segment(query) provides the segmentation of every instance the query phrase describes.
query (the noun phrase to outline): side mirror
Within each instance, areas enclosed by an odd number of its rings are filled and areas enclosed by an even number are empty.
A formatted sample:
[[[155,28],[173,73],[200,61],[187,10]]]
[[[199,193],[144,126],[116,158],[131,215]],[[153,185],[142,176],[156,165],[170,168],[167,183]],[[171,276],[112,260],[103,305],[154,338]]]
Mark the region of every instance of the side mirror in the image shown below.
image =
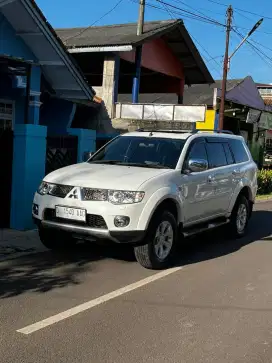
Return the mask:
[[[95,152],[85,152],[83,156],[83,161],[85,162],[89,160],[92,156],[94,153]]]
[[[188,169],[192,172],[202,172],[207,170],[208,168],[208,164],[207,160],[203,159],[190,159],[188,163]]]

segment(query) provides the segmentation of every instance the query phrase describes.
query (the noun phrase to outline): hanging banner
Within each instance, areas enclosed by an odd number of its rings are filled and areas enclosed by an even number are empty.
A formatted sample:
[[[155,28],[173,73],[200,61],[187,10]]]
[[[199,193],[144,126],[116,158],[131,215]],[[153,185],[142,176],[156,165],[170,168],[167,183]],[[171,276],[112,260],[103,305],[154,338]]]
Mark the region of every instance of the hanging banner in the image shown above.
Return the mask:
[[[266,112],[262,112],[258,126],[263,129],[269,130],[272,129],[272,113]]]
[[[249,109],[249,111],[247,115],[246,123],[248,123],[253,124],[258,122],[261,114],[261,111],[253,109]]]

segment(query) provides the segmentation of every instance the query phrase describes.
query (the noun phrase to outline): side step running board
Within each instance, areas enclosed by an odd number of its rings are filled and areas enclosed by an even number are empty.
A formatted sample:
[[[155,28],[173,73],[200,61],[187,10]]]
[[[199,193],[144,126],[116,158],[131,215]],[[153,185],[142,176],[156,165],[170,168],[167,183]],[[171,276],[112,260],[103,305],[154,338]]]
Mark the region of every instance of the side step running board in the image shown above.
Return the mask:
[[[190,229],[183,231],[184,238],[185,237],[189,237],[200,233],[214,229],[220,227],[229,223],[230,221],[230,219],[225,219],[227,220],[221,221],[211,222],[205,225],[202,225],[198,227],[194,227],[191,229]]]

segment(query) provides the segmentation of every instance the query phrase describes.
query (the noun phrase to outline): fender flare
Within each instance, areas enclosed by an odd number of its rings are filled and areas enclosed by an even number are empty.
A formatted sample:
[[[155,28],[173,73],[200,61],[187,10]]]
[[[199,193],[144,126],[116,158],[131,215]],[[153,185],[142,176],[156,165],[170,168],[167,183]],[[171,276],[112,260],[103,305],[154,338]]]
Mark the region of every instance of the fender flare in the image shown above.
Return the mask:
[[[178,213],[178,223],[180,222],[182,217],[180,205],[181,201],[179,198],[179,195],[177,187],[173,187],[170,186],[161,188],[154,193],[152,195],[149,199],[147,203],[145,205],[140,216],[137,229],[142,230],[146,230],[149,224],[151,219],[155,212],[158,206],[164,201],[168,199],[170,199],[174,202],[175,202],[177,207]]]
[[[249,199],[252,203],[253,201],[253,197],[251,188],[250,184],[248,180],[244,178],[244,179],[241,180],[234,191],[234,192],[230,201],[228,212],[231,213],[233,209],[239,195],[241,191],[244,187],[248,188],[249,195]]]

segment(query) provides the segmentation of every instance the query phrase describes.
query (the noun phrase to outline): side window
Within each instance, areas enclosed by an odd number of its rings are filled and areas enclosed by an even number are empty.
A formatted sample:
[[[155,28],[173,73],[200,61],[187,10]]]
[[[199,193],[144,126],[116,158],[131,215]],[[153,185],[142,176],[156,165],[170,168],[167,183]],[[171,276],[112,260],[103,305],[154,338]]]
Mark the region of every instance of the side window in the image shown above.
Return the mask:
[[[229,143],[231,148],[234,155],[235,161],[236,163],[240,163],[248,161],[249,159],[248,155],[242,142],[242,141],[235,139],[229,139]]]
[[[233,157],[233,155],[231,151],[228,143],[223,143],[223,145],[225,152],[227,160],[227,163],[230,165],[235,163],[235,161]]]
[[[213,143],[207,143],[206,146],[208,157],[209,167],[210,169],[219,167],[227,165],[227,161],[225,152],[222,143],[217,143],[211,142]]]
[[[207,155],[205,146],[204,142],[198,142],[193,144],[188,156],[187,161],[190,159],[202,159],[207,160]]]

